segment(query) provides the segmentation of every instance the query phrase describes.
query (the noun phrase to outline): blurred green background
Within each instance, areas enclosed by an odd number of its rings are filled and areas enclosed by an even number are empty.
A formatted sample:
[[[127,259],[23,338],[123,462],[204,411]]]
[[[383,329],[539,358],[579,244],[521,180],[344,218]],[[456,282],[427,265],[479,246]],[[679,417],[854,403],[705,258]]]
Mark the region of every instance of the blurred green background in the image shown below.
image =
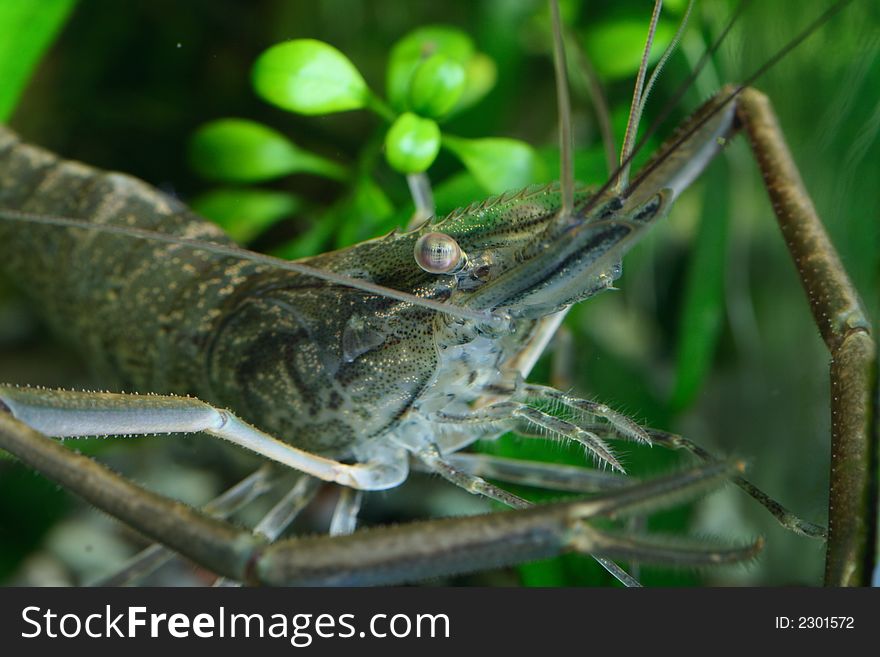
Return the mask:
[[[366,111],[303,118],[261,102],[250,86],[250,68],[261,51],[283,39],[309,37],[333,43],[355,63],[372,89],[383,93],[385,65],[393,43],[417,26],[440,23],[458,26],[496,63],[498,81],[485,99],[444,124],[444,131],[467,137],[509,136],[531,143],[546,161],[548,179],[555,175],[556,110],[546,3],[528,0],[451,1],[389,0],[134,2],[79,0],[63,27],[34,70],[8,122],[28,140],[88,164],[133,174],[189,202],[213,187],[188,165],[187,142],[198,127],[213,118],[238,117],[262,121],[310,151],[368,174],[376,189],[366,199],[354,195],[348,183],[310,175],[287,176],[262,187],[297,197],[295,214],[251,237],[252,248],[307,254],[381,234],[408,217],[411,207],[406,182],[378,156],[386,124]],[[738,139],[626,260],[619,290],[575,307],[565,322],[572,355],[554,380],[655,427],[677,431],[715,452],[746,458],[753,481],[805,518],[825,523],[828,480],[828,357],[815,328],[747,147]],[[880,270],[880,95],[880,9],[875,2],[857,0],[755,83],[771,97],[807,187],[873,319],[877,319]],[[82,582],[108,569],[131,549],[129,540],[105,531],[106,522],[15,462],[0,460],[0,582]],[[731,486],[696,504],[650,518],[648,528],[747,540],[763,534],[768,544],[761,558],[747,566],[699,572],[641,568],[645,584],[819,584],[824,546],[783,532],[763,509]],[[722,83],[743,80],[829,5],[827,1],[750,3],[732,32],[658,132],[662,137]],[[567,22],[585,48],[607,94],[619,146],[651,6],[648,2],[563,2]],[[45,385],[108,387],[110,383],[94,381],[69,347],[55,342],[41,326],[37,313],[0,280],[0,381]],[[233,469],[196,456],[197,447],[154,438],[127,442],[98,441],[98,450],[121,470],[163,490],[201,503],[233,475]],[[664,109],[706,45],[720,33],[735,3],[718,0],[698,3],[682,46],[674,53],[648,102],[643,128]],[[435,480],[417,477],[402,492],[370,496],[363,512],[368,523],[462,512],[483,506]],[[598,585],[611,581],[590,559],[571,557],[454,582],[549,585]],[[579,181],[600,184],[607,174],[595,114],[579,70],[572,73]],[[453,157],[443,153],[429,172],[442,212],[487,195]],[[654,474],[688,462],[680,455],[619,444],[629,471],[637,475]],[[507,439],[482,448],[549,460],[583,463],[580,451]],[[674,33],[685,2],[668,2],[660,41]],[[52,31],[30,22],[35,58]],[[550,380],[554,366],[548,356],[535,368],[534,381]],[[1,61],[26,59],[0,49]]]

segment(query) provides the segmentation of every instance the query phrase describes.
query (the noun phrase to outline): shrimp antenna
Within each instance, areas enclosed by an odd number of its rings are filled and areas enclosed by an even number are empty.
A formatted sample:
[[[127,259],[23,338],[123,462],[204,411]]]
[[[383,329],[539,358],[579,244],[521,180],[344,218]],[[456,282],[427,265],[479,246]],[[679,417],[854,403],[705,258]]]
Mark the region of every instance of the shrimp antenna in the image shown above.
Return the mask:
[[[563,39],[563,32],[558,0],[549,0],[553,27],[553,44],[559,123],[560,163],[560,178],[562,198],[562,204],[561,217],[566,218],[572,217],[574,202],[574,182],[571,109],[568,85],[566,60]]]
[[[818,28],[849,4],[853,0],[840,0],[830,7],[775,53],[771,57],[731,91],[715,108],[697,121],[686,131],[670,144],[669,149],[656,160],[652,161],[641,170],[633,186],[635,187],[653,171],[683,143],[742,92],[805,40],[815,33]]]
[[[641,115],[644,83],[651,49],[662,7],[662,0],[655,0],[646,43],[643,52],[633,93],[633,97],[623,143],[620,156],[620,165],[614,186],[615,192],[619,194],[627,184],[633,147]]]
[[[621,154],[620,171],[615,188],[619,194],[628,183],[631,165],[635,149],[633,145],[638,129],[638,125],[643,114],[647,99],[663,68],[680,41],[688,22],[689,17],[695,0],[689,0],[687,7],[675,35],[663,53],[644,88],[640,93],[638,99],[634,96],[625,142]],[[650,48],[646,47],[641,65],[646,67]],[[651,36],[647,44],[651,43]]]
[[[712,55],[717,52],[720,46],[748,4],[750,0],[740,0],[725,27],[694,67],[691,73],[678,87],[672,97],[623,163],[596,192],[589,200],[582,212],[590,212],[614,185],[623,166],[630,164],[633,159],[646,145],[672,111],[685,92],[689,89]],[[639,174],[639,180],[644,178],[647,172],[652,170],[673,153],[676,146],[682,143],[739,94],[745,86],[750,85],[790,52],[853,0],[838,0],[777,52],[730,94],[724,103],[720,103],[692,126],[691,130],[682,136],[662,155]],[[637,180],[633,185],[639,185]]]
[[[641,96],[638,109],[638,114],[639,120],[643,113],[647,99],[652,91],[654,85],[666,63],[673,52],[680,42],[688,23],[689,18],[693,8],[694,0],[689,0],[687,7],[675,35],[665,50],[650,77]]]

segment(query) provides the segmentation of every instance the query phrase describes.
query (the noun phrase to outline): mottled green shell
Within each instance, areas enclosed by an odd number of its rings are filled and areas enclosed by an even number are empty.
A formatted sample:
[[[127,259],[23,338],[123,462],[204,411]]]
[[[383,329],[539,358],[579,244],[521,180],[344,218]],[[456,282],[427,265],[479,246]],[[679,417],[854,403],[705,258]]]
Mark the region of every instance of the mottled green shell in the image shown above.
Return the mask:
[[[404,411],[433,374],[437,356],[433,340],[432,313],[350,289],[189,248],[85,230],[68,229],[0,220],[0,257],[4,269],[31,296],[51,325],[75,344],[103,376],[111,376],[120,389],[146,392],[190,394],[230,409],[261,428],[312,452],[347,454],[354,443],[381,431]],[[212,242],[229,243],[229,237],[181,204],[136,179],[60,159],[41,149],[20,143],[16,135],[0,127],[0,207],[144,228]],[[315,265],[428,294],[433,292],[418,281],[432,282],[412,264],[411,247],[401,242],[399,249],[382,248],[383,257],[368,269],[353,250],[315,258]],[[410,265],[411,281],[400,274],[403,261]]]

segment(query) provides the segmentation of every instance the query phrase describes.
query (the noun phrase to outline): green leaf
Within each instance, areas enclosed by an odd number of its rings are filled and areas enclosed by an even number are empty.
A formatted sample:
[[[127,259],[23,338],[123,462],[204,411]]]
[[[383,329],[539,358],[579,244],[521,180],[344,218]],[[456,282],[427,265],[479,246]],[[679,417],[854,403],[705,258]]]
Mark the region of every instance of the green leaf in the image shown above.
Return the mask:
[[[441,54],[465,67],[474,54],[473,43],[469,36],[459,29],[447,26],[437,25],[419,28],[410,32],[396,43],[392,49],[387,70],[387,96],[393,107],[398,111],[404,111],[407,107],[410,85],[416,70],[423,61],[436,54]]]
[[[449,213],[458,208],[464,207],[484,195],[485,191],[476,180],[472,174],[466,170],[462,170],[442,181],[433,188],[434,198],[438,216],[442,216]]]
[[[222,188],[204,194],[193,200],[191,204],[196,211],[218,224],[235,240],[241,244],[246,244],[277,222],[296,213],[301,206],[301,200],[292,194],[268,190],[232,188]]]
[[[374,237],[390,230],[394,226],[389,224],[389,219],[393,216],[394,207],[380,186],[375,183],[369,176],[361,176],[356,184],[348,201],[344,206],[345,218],[336,232],[334,247],[341,248]]]
[[[443,135],[443,145],[460,159],[468,170],[488,193],[497,194],[510,190],[521,188],[546,179],[545,170],[540,158],[531,146],[518,140],[501,138],[467,139]]]
[[[8,120],[39,59],[48,48],[70,14],[75,4],[75,0],[3,0],[0,4],[0,121]]]
[[[337,212],[336,208],[332,208],[317,219],[309,229],[292,240],[285,243],[271,252],[274,256],[291,260],[295,260],[316,255],[327,250],[327,246],[331,241],[332,237],[337,233],[338,226],[343,217]]]
[[[439,118],[449,113],[457,104],[465,89],[465,70],[463,66],[444,54],[438,52],[420,63],[414,73],[409,91],[409,106],[411,110],[423,116]]]
[[[589,148],[575,150],[573,156],[574,173],[577,180],[587,184],[598,184],[604,182],[608,176],[608,170],[604,148],[600,143]],[[540,151],[540,156],[546,171],[548,180],[558,180],[560,176],[560,154],[558,148],[545,148]]]
[[[703,383],[711,368],[712,360],[722,327],[724,311],[724,270],[728,217],[723,208],[727,207],[727,179],[716,169],[704,174],[709,176],[705,191],[706,198],[716,210],[711,217],[704,217],[699,226],[688,270],[682,310],[679,322],[676,362],[676,380],[670,403],[674,411],[681,411],[689,407],[701,390]]]
[[[591,61],[600,75],[608,81],[633,76],[638,70],[643,53],[647,34],[644,21],[637,18],[622,18],[618,20],[601,22],[586,30],[583,37],[584,46]],[[674,36],[676,27],[673,23],[661,20],[657,27],[648,63],[655,63]]]
[[[477,53],[465,64],[465,88],[453,112],[458,112],[479,102],[495,85],[497,78],[497,68],[493,59],[482,53]]]
[[[342,166],[313,154],[298,147],[280,133],[260,123],[243,119],[228,118],[210,122],[198,129],[191,140],[189,152],[191,164],[199,174],[208,179],[232,182],[255,182],[268,180],[295,173],[311,173],[340,180],[345,179],[347,174]]]
[[[439,151],[441,140],[440,130],[435,121],[417,116],[411,113],[403,113],[394,123],[387,133],[385,142],[386,148],[386,157],[390,165],[399,172],[406,174],[424,172],[434,161]]]
[[[367,107],[371,102],[371,94],[362,76],[348,58],[331,45],[314,39],[301,39],[284,42],[269,48],[257,59],[252,72],[252,80],[257,93],[265,100],[284,109],[308,115],[319,115]]]
[[[370,238],[387,231],[394,226],[393,219],[393,206],[382,189],[368,176],[361,176],[357,180],[350,194],[316,219],[313,225],[305,232],[273,251],[273,255],[289,259],[297,259],[314,255],[331,248],[340,248]]]

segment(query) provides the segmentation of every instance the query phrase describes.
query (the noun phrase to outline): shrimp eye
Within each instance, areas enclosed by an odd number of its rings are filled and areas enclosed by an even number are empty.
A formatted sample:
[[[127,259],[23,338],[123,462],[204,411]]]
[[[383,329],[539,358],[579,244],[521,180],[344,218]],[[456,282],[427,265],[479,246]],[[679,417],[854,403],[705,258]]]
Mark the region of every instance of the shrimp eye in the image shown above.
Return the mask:
[[[435,274],[448,274],[459,270],[466,264],[467,258],[454,238],[442,233],[432,232],[420,237],[415,244],[414,251],[415,260],[420,267],[427,272]]]

